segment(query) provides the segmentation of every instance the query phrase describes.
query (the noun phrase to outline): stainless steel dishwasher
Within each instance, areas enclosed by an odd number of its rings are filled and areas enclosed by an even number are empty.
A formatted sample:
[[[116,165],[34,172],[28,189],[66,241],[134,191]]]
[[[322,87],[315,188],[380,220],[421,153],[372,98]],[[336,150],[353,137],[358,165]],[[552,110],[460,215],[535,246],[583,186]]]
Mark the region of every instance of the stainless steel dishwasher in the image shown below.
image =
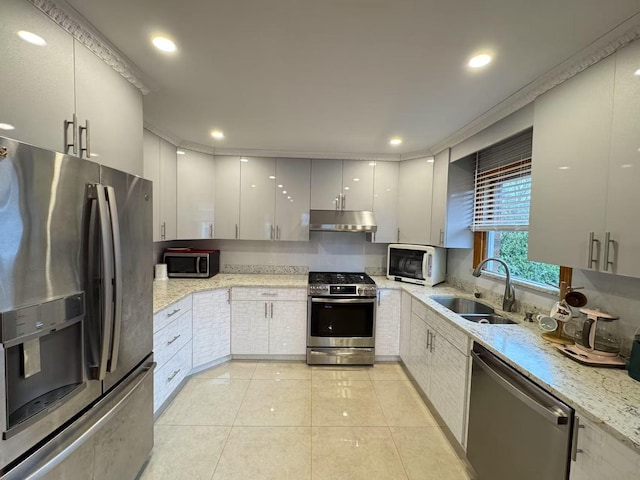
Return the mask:
[[[467,452],[467,457],[479,480],[565,480],[569,478],[571,438],[574,416],[574,410],[525,377],[480,345],[474,344],[472,355],[472,371]]]

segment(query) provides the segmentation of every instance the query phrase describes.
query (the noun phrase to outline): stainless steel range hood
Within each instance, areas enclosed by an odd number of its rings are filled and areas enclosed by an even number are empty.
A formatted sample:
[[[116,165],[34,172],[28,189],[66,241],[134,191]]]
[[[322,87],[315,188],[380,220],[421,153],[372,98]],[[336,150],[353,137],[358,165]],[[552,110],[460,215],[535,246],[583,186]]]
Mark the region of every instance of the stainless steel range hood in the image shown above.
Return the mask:
[[[368,211],[310,210],[310,225],[309,227],[311,231],[339,232],[352,232],[357,233],[359,232],[372,233],[377,231],[377,227],[373,213],[374,212]]]

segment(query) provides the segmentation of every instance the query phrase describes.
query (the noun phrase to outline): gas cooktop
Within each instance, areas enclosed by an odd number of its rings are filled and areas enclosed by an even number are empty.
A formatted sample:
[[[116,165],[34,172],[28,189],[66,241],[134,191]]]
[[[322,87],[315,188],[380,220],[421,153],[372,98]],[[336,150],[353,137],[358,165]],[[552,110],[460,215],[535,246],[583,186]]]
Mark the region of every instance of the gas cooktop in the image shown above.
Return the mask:
[[[365,273],[322,272],[309,272],[309,287],[308,292],[310,296],[376,296],[377,291],[374,280]]]

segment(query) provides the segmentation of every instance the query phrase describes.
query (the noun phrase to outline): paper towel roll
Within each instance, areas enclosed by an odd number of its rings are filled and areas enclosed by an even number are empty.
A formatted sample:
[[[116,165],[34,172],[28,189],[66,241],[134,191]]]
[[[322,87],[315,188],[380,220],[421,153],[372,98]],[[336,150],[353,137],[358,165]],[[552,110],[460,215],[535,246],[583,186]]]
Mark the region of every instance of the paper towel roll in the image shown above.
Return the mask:
[[[155,279],[158,280],[168,280],[167,268],[167,264],[156,264],[155,267]]]

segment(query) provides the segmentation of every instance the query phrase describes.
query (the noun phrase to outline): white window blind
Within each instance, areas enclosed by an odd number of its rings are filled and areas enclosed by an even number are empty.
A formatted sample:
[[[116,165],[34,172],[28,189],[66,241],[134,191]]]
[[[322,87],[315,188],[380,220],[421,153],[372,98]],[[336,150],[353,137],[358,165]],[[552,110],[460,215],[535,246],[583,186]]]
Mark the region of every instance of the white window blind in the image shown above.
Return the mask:
[[[473,220],[471,228],[473,231],[510,230],[528,230],[531,183],[532,128],[476,153],[474,211]]]

